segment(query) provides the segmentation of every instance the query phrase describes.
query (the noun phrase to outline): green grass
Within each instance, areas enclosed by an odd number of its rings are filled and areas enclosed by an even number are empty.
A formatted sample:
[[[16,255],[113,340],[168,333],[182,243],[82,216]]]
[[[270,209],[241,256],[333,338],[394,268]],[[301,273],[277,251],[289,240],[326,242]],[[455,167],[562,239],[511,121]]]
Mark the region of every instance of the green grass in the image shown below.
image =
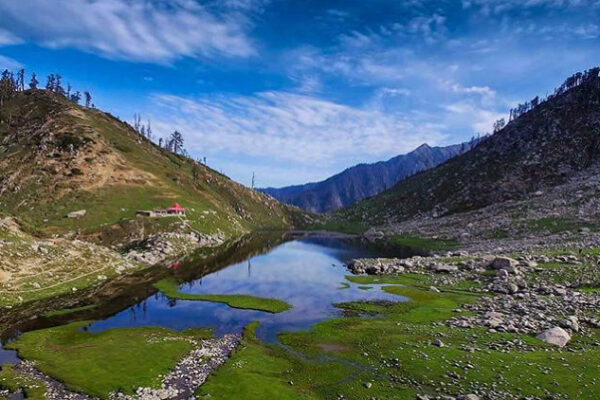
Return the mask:
[[[229,361],[215,372],[197,392],[197,398],[233,399],[256,400],[272,399],[285,400],[309,400],[322,398],[315,393],[313,388],[314,384],[325,385],[334,384],[343,379],[353,371],[348,366],[338,362],[318,363],[296,357],[279,346],[266,346],[256,339],[254,331],[258,324],[254,323],[246,328],[240,345]]]
[[[574,335],[568,351],[560,350],[537,340],[534,336],[487,332],[484,328],[462,329],[446,327],[442,322],[458,314],[454,311],[463,304],[478,300],[476,295],[449,292],[437,293],[412,286],[384,286],[387,292],[411,298],[411,302],[358,302],[338,304],[340,308],[350,311],[347,315],[370,314],[371,318],[349,317],[334,319],[317,324],[309,331],[279,334],[282,347],[262,344],[253,338],[253,326],[247,330],[242,346],[228,363],[216,372],[198,392],[199,398],[233,398],[242,393],[249,400],[269,398],[296,399],[316,399],[343,398],[350,400],[377,399],[414,400],[417,394],[439,395],[444,394],[455,395],[473,393],[473,385],[485,391],[493,384],[496,391],[513,393],[520,397],[590,399],[600,398],[600,388],[595,383],[600,370],[597,360],[600,355],[600,349],[592,344],[600,338],[595,330],[589,338]],[[531,350],[525,351],[513,349],[495,350],[493,346],[515,340],[522,340]],[[395,285],[406,279],[396,276],[381,276],[375,283]],[[432,346],[433,339],[441,339],[446,346]],[[357,282],[368,282],[370,277],[354,277]],[[458,375],[460,379],[451,379],[450,373]],[[367,382],[373,384],[369,390],[366,386]]]
[[[13,366],[7,365],[0,368],[0,388],[7,389],[14,393],[21,389],[24,391],[25,395],[28,400],[45,400],[46,387],[44,383],[34,378],[21,374],[14,370]]]
[[[115,329],[97,333],[86,332],[81,329],[89,323],[79,322],[63,326],[25,333],[16,340],[7,344],[5,348],[16,349],[20,357],[37,362],[38,368],[46,374],[63,382],[70,390],[79,391],[105,399],[112,392],[120,390],[130,394],[138,387],[160,387],[160,374],[165,374],[176,365],[178,361],[193,349],[192,339],[201,339],[211,337],[212,333],[208,330],[193,330],[178,332],[162,328],[145,328]]]
[[[50,311],[42,314],[43,317],[49,318],[66,315],[89,310],[93,309],[97,306],[93,304],[92,304],[90,305],[89,305],[78,307],[63,309]]]
[[[457,240],[453,240],[433,239],[421,238],[410,236],[394,236],[389,239],[390,243],[398,245],[422,249],[429,250],[439,251],[448,250],[452,250],[458,248],[460,244]]]
[[[181,300],[200,301],[206,301],[224,303],[233,308],[244,309],[249,309],[274,313],[278,313],[286,311],[293,307],[285,301],[272,298],[265,298],[239,294],[232,294],[228,295],[222,294],[193,294],[183,293],[179,291],[178,285],[173,279],[164,279],[153,285],[168,297]]]
[[[583,222],[571,217],[546,217],[538,219],[526,221],[527,227],[535,232],[546,231],[552,233],[557,233],[567,231],[576,231],[581,228],[586,227],[596,231],[597,226],[589,223]]]

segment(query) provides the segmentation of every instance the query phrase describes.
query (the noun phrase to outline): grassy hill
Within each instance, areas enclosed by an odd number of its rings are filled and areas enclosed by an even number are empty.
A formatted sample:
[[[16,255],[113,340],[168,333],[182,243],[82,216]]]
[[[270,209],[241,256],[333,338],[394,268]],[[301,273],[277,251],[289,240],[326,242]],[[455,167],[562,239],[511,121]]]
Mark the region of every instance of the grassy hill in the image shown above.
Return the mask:
[[[294,217],[300,215],[299,211],[283,205],[269,197],[240,185],[211,169],[161,148],[140,135],[130,126],[104,112],[79,106],[54,93],[42,90],[20,92],[0,109],[0,209],[3,214],[17,217],[20,224],[28,230],[44,236],[55,235],[78,237],[105,244],[115,244],[155,232],[182,228],[182,223],[203,233],[229,236],[259,228],[284,228],[290,226]],[[135,210],[165,208],[178,201],[187,211],[187,219],[185,223],[176,218],[135,218]],[[67,213],[86,209],[86,214],[79,218],[66,218]]]
[[[438,217],[477,209],[494,204],[521,199],[564,183],[600,160],[600,84],[599,69],[594,69],[579,75],[580,83],[560,91],[510,122],[506,127],[465,154],[458,156],[435,168],[415,175],[402,181],[386,192],[341,210],[333,215],[333,220],[362,222],[366,225],[379,225],[398,222],[415,217]]]

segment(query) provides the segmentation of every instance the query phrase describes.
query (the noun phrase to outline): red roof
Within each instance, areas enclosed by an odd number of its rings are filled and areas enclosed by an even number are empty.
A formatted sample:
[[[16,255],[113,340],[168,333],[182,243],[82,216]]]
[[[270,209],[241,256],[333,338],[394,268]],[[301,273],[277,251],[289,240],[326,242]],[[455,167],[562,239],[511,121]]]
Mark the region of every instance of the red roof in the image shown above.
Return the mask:
[[[178,203],[174,203],[174,205],[167,210],[174,211],[184,211],[184,207],[183,209]]]

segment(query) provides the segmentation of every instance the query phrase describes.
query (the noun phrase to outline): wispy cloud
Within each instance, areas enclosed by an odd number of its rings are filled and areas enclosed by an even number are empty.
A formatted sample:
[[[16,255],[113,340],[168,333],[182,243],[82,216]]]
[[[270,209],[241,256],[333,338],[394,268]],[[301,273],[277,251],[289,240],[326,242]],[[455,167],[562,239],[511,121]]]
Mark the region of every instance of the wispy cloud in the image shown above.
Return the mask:
[[[23,66],[19,61],[18,61],[8,57],[0,55],[0,70],[6,70],[4,69],[13,70],[24,67]]]
[[[246,31],[249,22],[242,14],[227,8],[218,13],[193,0],[177,0],[166,3],[148,0],[53,0],[28,0],[24,1],[0,1],[0,44],[12,44],[19,38],[50,48],[75,48],[99,54],[109,58],[145,62],[168,63],[182,57],[212,57],[216,56],[247,57],[255,54],[256,50]],[[248,2],[229,0],[237,10]]]
[[[446,17],[437,13],[433,13],[432,15],[425,15],[417,16],[404,23],[396,23],[391,26],[392,30],[405,36],[422,38],[427,43],[432,44],[445,39],[447,34]]]
[[[22,39],[17,36],[11,32],[7,30],[0,28],[0,46],[19,44],[23,42]]]
[[[205,152],[221,152],[279,160],[286,160],[305,165],[318,164],[324,166],[335,164],[343,160],[355,159],[364,160],[389,156],[410,151],[424,142],[436,145],[445,139],[444,135],[430,125],[417,126],[412,121],[371,109],[356,108],[308,96],[283,92],[265,92],[250,96],[240,96],[233,98],[216,98],[192,99],[169,95],[154,95],[157,113],[153,116],[154,126],[160,131],[167,132],[176,128],[185,133],[189,149],[198,154]]]
[[[498,14],[515,10],[528,10],[533,8],[560,9],[567,9],[578,8],[585,9],[596,8],[600,6],[600,1],[596,0],[462,0],[463,8],[479,8],[485,14]]]
[[[494,122],[501,118],[507,118],[506,114],[501,113],[466,102],[459,102],[443,106],[451,114],[447,116],[447,120],[456,119],[464,120],[466,116],[469,120],[473,130],[475,132],[483,134],[490,133]]]

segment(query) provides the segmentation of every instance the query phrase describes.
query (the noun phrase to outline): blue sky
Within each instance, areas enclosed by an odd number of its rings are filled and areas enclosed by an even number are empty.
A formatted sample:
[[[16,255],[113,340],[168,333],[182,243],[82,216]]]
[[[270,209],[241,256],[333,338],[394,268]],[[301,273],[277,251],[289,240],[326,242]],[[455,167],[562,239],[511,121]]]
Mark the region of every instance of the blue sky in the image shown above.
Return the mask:
[[[600,64],[600,0],[408,0],[404,1],[306,0],[170,0],[0,0],[0,68],[25,68],[42,76],[58,71],[75,89],[91,91],[97,106],[130,121],[136,112],[151,120],[156,135],[166,135],[176,129],[183,133],[188,151],[196,158],[206,157],[209,165],[248,185],[255,171],[258,186],[279,186],[319,180],[359,162],[374,162],[407,152],[425,142],[435,146],[456,143],[490,131],[493,121],[506,115],[512,105],[549,92],[571,73]]]

